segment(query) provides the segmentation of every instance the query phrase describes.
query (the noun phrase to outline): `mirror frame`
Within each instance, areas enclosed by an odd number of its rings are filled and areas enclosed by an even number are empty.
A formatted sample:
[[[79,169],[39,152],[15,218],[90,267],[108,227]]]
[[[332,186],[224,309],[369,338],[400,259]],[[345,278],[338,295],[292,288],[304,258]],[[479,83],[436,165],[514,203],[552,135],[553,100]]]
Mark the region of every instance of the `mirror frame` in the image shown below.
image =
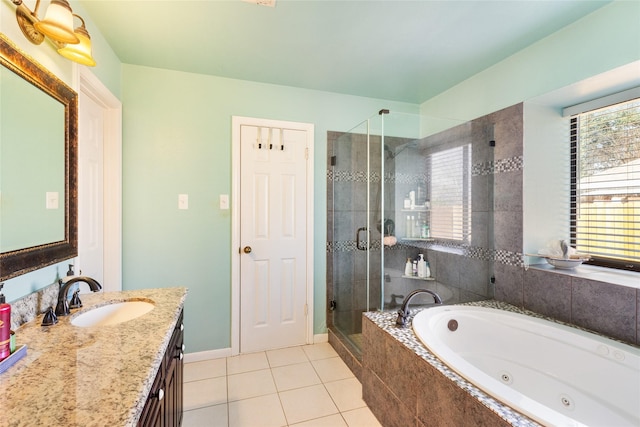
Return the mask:
[[[65,227],[64,240],[6,252],[0,254],[0,280],[5,280],[78,256],[77,222],[77,170],[78,148],[78,94],[56,76],[23,52],[0,32],[0,65],[15,73],[26,81],[43,91],[43,95],[49,95],[64,105],[65,115],[65,195],[64,199],[65,219]],[[32,120],[37,123],[37,116]]]

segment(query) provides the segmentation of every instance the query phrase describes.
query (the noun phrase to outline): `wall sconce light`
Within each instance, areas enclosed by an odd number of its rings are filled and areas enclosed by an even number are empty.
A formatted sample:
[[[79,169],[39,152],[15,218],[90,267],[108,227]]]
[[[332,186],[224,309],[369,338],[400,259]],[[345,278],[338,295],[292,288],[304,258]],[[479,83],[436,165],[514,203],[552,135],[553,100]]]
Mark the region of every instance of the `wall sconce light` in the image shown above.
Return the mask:
[[[79,43],[75,44],[68,43],[57,50],[59,54],[66,58],[84,65],[91,66],[95,66],[96,63],[92,56],[92,50],[90,37],[88,32],[86,29],[84,20],[79,15],[73,14],[76,17],[82,22],[81,26],[76,28],[74,32],[75,36],[79,39]]]
[[[21,0],[12,0],[17,7],[16,12],[16,18],[23,35],[32,43],[38,45],[44,41],[45,36],[49,37],[58,48],[58,53],[66,58],[84,65],[95,66],[96,63],[92,56],[91,41],[83,19],[78,15],[74,14],[67,0],[52,0],[42,21],[38,17],[38,11],[40,4],[40,0],[36,0],[35,8],[32,12]],[[74,16],[80,19],[82,24],[74,30],[73,25]]]

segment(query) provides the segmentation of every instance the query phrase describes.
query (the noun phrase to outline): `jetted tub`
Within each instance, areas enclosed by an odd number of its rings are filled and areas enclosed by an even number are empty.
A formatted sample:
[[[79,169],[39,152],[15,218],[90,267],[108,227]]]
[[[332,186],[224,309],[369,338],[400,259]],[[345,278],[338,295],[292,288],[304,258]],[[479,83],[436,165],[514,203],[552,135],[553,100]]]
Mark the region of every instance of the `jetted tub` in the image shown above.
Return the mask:
[[[453,370],[491,396],[540,423],[549,426],[600,426],[605,427],[640,426],[640,349],[571,327],[518,313],[478,306],[441,306],[422,310],[413,319],[414,332],[427,348]]]

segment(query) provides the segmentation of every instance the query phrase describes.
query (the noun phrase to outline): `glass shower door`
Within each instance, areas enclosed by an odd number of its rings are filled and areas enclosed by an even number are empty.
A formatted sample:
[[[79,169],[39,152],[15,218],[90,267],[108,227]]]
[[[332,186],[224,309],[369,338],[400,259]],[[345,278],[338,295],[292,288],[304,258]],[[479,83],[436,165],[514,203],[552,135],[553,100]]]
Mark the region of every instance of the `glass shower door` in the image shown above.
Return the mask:
[[[380,308],[381,254],[381,234],[376,223],[376,214],[379,210],[372,207],[379,202],[381,167],[381,148],[380,137],[370,135],[370,120],[366,120],[347,133],[330,132],[328,142],[328,174],[327,178],[328,210],[328,266],[329,310],[328,325],[337,336],[359,355],[360,349],[363,312]]]

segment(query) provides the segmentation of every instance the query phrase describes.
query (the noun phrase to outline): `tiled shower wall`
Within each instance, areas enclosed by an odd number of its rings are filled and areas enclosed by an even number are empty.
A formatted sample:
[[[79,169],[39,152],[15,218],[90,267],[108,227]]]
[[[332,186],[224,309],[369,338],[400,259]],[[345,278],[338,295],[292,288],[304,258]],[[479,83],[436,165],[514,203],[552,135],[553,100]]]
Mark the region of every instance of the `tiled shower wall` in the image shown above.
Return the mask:
[[[470,235],[465,233],[464,243],[441,240],[437,238],[432,242],[402,240],[402,244],[385,249],[385,272],[389,281],[385,285],[386,301],[390,301],[389,294],[395,292],[404,295],[417,288],[426,288],[436,291],[447,304],[489,298],[494,294],[491,282],[493,254],[491,232],[493,222],[492,185],[494,170],[494,150],[490,142],[493,138],[493,123],[485,117],[452,128],[446,131],[421,139],[415,148],[407,151],[406,156],[396,158],[396,177],[403,177],[408,173],[417,176],[424,175],[428,188],[432,187],[429,163],[430,155],[462,148],[470,157],[461,171],[470,185],[462,185],[461,192],[470,195],[469,217]],[[407,258],[416,259],[419,253],[423,253],[429,263],[434,282],[427,282],[405,279],[400,276]],[[415,190],[415,185],[410,178],[407,182],[396,180],[396,206],[402,206],[402,197],[411,190]],[[419,303],[431,303],[429,296],[415,300]],[[411,213],[402,211],[398,222],[402,225],[405,215]],[[423,170],[416,170],[416,165],[421,166]]]
[[[640,293],[638,289],[577,276],[545,266],[526,268],[523,262],[523,172],[526,163],[523,157],[523,104],[516,104],[429,138],[460,138],[463,132],[470,132],[474,142],[474,157],[472,176],[472,240],[470,246],[449,248],[431,243],[418,246],[398,245],[390,250],[385,249],[385,268],[400,269],[407,257],[415,257],[418,252],[425,253],[437,282],[444,284],[456,294],[452,302],[470,300],[484,295],[564,321],[631,343],[640,344]],[[344,254],[334,258],[332,253],[337,236],[333,235],[333,224],[328,222],[327,279],[328,300],[333,299],[333,259],[357,265],[352,271],[364,268],[363,259],[349,257]],[[353,241],[357,227],[351,221],[344,231],[345,239]],[[487,145],[476,145],[476,141],[494,140],[495,144],[490,155],[476,150],[489,150]],[[329,147],[340,137],[341,133],[328,132]],[[350,314],[355,325],[360,326],[360,310]],[[334,204],[329,194],[327,206],[329,219]],[[354,282],[354,288],[347,292],[362,292],[363,286]],[[328,189],[333,184],[334,176],[328,171]],[[356,189],[353,194],[366,196],[366,190]],[[351,277],[337,278],[347,284]],[[364,178],[361,183],[351,183],[347,185],[366,185]],[[395,175],[405,172],[399,165]],[[328,312],[327,322],[330,326],[332,313]],[[495,284],[490,284],[489,277],[494,276]],[[379,251],[371,259],[379,259]],[[362,212],[361,217],[366,219],[366,213]],[[373,235],[374,242],[380,235]]]
[[[555,269],[545,264],[526,269],[523,260],[523,167],[527,166],[523,155],[523,105],[519,104],[486,116],[496,124],[494,138],[496,142],[494,185],[494,223],[495,259],[494,264],[495,286],[495,299],[610,336],[632,344],[640,344],[640,290],[633,287],[621,286],[601,280],[595,280],[579,276],[570,271]]]

